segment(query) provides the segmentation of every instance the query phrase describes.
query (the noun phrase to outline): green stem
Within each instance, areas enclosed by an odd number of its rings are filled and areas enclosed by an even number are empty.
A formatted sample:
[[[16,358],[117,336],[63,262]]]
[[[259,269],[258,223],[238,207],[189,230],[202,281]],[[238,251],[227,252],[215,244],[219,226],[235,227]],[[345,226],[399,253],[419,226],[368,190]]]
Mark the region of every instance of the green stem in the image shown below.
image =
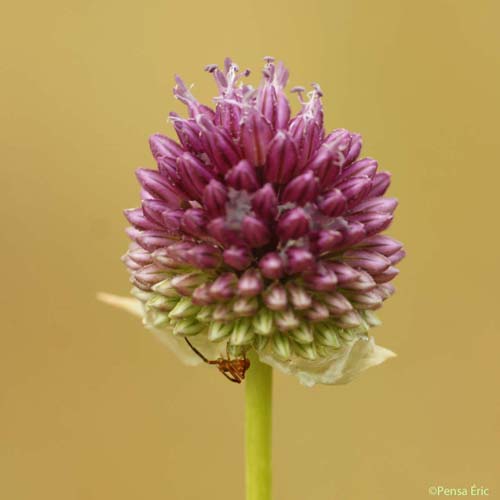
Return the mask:
[[[245,427],[246,439],[246,500],[271,500],[271,485],[272,481],[271,458],[272,412],[272,368],[260,361],[255,353],[251,353],[250,358],[251,364],[246,376],[246,423]]]

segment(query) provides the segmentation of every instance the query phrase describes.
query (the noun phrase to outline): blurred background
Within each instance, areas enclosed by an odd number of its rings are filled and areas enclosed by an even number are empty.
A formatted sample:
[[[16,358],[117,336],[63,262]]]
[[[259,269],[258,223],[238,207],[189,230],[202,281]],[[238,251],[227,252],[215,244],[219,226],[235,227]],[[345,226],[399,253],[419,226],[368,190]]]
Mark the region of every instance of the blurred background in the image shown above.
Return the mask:
[[[210,100],[216,88],[202,67],[230,55],[243,67],[252,67],[255,82],[266,54],[284,60],[291,70],[291,86],[319,82],[324,90],[327,128],[344,127],[364,134],[364,152],[394,174],[390,194],[401,200],[390,234],[405,242],[408,254],[396,283],[398,291],[381,312],[385,324],[374,333],[379,343],[397,352],[400,357],[370,371],[349,386],[304,388],[293,378],[276,374],[274,420],[275,499],[295,500],[424,500],[431,485],[461,488],[474,484],[489,488],[491,497],[500,499],[499,457],[500,433],[498,293],[499,278],[498,191],[500,172],[497,160],[500,72],[498,19],[500,4],[494,0],[346,1],[251,0],[244,3],[215,0],[210,2],[50,0],[5,5],[0,23],[1,111],[2,261],[0,391],[0,498],[16,500],[159,499],[243,498],[243,388],[226,382],[214,369],[185,367],[132,317],[95,301],[96,290],[128,294],[128,276],[119,259],[127,245],[122,208],[138,206],[139,190],[133,172],[137,166],[154,166],[147,144],[149,133],[173,133],[165,118],[170,110],[180,110],[171,93],[174,72],[182,75],[201,99]]]

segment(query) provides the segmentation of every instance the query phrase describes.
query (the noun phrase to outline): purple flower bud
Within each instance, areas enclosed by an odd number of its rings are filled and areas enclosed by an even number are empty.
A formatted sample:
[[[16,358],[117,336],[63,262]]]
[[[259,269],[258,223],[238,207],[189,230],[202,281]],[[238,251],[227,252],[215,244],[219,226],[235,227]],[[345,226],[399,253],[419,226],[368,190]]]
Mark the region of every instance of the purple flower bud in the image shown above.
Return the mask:
[[[403,244],[400,242],[394,239],[384,235],[376,235],[365,239],[362,244],[363,248],[375,251],[387,257],[397,252],[403,248]]]
[[[274,124],[274,119],[275,111],[277,103],[277,99],[276,90],[272,84],[268,81],[263,81],[257,92],[256,106],[258,111],[264,116],[269,123]]]
[[[246,158],[255,166],[263,166],[265,162],[269,144],[273,137],[273,131],[271,126],[267,120],[255,110],[250,110],[243,116],[240,134],[241,145]]]
[[[139,245],[143,248],[147,250],[152,252],[158,248],[167,247],[174,241],[169,236],[167,232],[161,231],[152,231],[149,230],[140,232],[136,236],[136,240]]]
[[[223,184],[213,178],[203,191],[203,206],[211,218],[225,214],[225,208],[227,200],[227,189]]]
[[[189,263],[195,267],[200,269],[211,268],[215,268],[219,266],[221,262],[221,255],[220,250],[215,247],[211,245],[205,244],[199,244],[194,246],[187,251],[186,259]]]
[[[130,259],[134,262],[142,266],[144,266],[152,263],[152,258],[150,253],[142,248],[136,244],[132,244],[126,255]]]
[[[259,263],[259,267],[263,276],[270,279],[279,279],[283,275],[284,269],[284,265],[282,260],[280,256],[277,252],[270,252],[260,259]]]
[[[162,214],[164,211],[171,210],[168,204],[163,201],[159,200],[144,200],[142,203],[142,210],[145,216],[150,220],[161,226],[165,226],[164,225]]]
[[[362,139],[361,135],[354,133],[350,133],[350,142],[348,148],[346,148],[345,161],[344,165],[348,165],[352,162],[358,157],[362,147]]]
[[[379,294],[379,296],[383,299],[381,300],[385,300],[395,293],[395,287],[390,283],[385,283],[377,286],[373,291]]]
[[[194,290],[206,280],[206,276],[201,273],[197,272],[193,272],[186,274],[180,274],[173,277],[170,282],[171,286],[180,294],[186,296],[191,296]]]
[[[299,205],[304,205],[315,200],[319,192],[319,184],[318,180],[314,175],[312,171],[308,171],[303,174],[298,176],[289,183],[285,189],[281,198],[283,203],[295,203]]]
[[[363,158],[365,159],[358,160],[344,168],[340,176],[339,177],[339,181],[354,177],[367,177],[372,180],[377,170],[378,166],[378,162],[371,158]]]
[[[287,306],[287,296],[285,288],[280,284],[274,283],[265,291],[263,295],[263,299],[267,307],[272,310],[277,311],[285,310]]]
[[[333,271],[337,277],[338,285],[343,287],[347,284],[357,280],[359,276],[359,271],[355,270],[347,264],[340,262],[335,261],[327,264],[327,267]]]
[[[255,269],[249,269],[243,273],[238,282],[238,293],[242,296],[247,297],[251,297],[257,295],[262,291],[263,287],[263,281],[261,276],[259,272]]]
[[[213,299],[210,293],[210,285],[207,283],[203,283],[196,288],[193,293],[191,297],[193,304],[198,305],[202,305],[200,306],[207,305],[213,303]]]
[[[312,274],[308,275],[304,278],[304,283],[311,289],[316,291],[325,292],[329,292],[335,290],[338,280],[336,275],[331,268],[320,264]]]
[[[313,116],[311,116],[309,111],[301,112],[297,117],[292,120],[289,127],[289,131],[297,146],[298,152],[298,163],[299,167],[305,166],[309,161],[316,151],[321,141],[323,132],[322,127],[322,117],[321,104],[312,110]]]
[[[390,266],[382,272],[377,274],[373,276],[374,281],[379,284],[388,282],[395,278],[399,273],[399,270],[393,266]]]
[[[205,212],[201,209],[196,208],[192,208],[185,211],[182,217],[180,225],[181,229],[186,233],[193,236],[198,237],[203,237],[206,233],[206,228],[207,220]]]
[[[250,192],[256,191],[260,186],[255,170],[248,160],[242,160],[228,172],[225,177],[226,183],[233,188],[239,190],[244,190]]]
[[[255,213],[261,218],[269,221],[274,220],[278,212],[278,200],[271,183],[267,183],[252,196],[252,207]]]
[[[343,260],[348,264],[354,267],[364,269],[371,274],[377,274],[382,272],[388,268],[391,264],[388,258],[376,252],[364,250],[349,250],[343,254]]]
[[[151,255],[154,262],[162,267],[167,268],[173,269],[181,267],[183,264],[169,256],[168,252],[168,248],[157,248]]]
[[[243,237],[248,244],[253,248],[258,248],[263,246],[269,242],[271,237],[271,234],[267,226],[259,219],[252,216],[248,215],[244,217],[242,224],[242,233]]]
[[[327,306],[322,303],[317,301],[313,301],[311,308],[305,311],[305,314],[308,319],[314,322],[323,321],[329,318],[330,314]]]
[[[390,262],[391,262],[391,265],[394,265],[401,261],[406,255],[405,249],[404,251],[403,249],[395,253],[388,257]]]
[[[155,171],[142,168],[136,170],[137,178],[142,187],[151,195],[166,202],[171,208],[179,208],[181,204],[182,199],[179,192],[175,188],[168,180],[159,173]]]
[[[311,252],[304,248],[298,247],[290,247],[286,252],[287,260],[287,264],[286,269],[288,274],[294,274],[311,271],[314,267],[315,263],[315,259]]]
[[[138,263],[133,260],[126,254],[127,255],[125,255],[121,257],[121,261],[125,264],[129,272],[133,271],[137,271],[143,267],[140,263]]]
[[[148,218],[146,218],[141,208],[136,209],[130,209],[124,210],[124,214],[129,223],[135,227],[142,230],[162,230],[163,228],[161,225],[155,222]]]
[[[183,189],[192,199],[201,200],[206,185],[211,180],[213,176],[206,168],[201,161],[189,153],[184,153],[177,161],[177,166]]]
[[[264,71],[264,80],[258,89],[256,101],[256,107],[276,130],[285,128],[288,124],[290,116],[290,108],[287,97],[282,90],[286,84],[288,77],[288,72],[280,62],[276,68],[272,62],[268,62]]]
[[[383,196],[387,190],[390,184],[391,176],[389,172],[380,172],[374,176],[372,183],[372,188],[368,194],[368,198],[369,197]]]
[[[367,195],[371,189],[372,183],[371,179],[367,177],[351,177],[344,180],[335,186],[341,190],[347,202],[347,207],[349,208],[355,205]]]
[[[339,229],[343,236],[343,239],[341,244],[341,248],[348,248],[354,246],[365,238],[366,234],[364,225],[359,222],[350,222],[347,227]]]
[[[186,241],[178,241],[170,244],[166,249],[166,254],[177,262],[182,263],[187,263],[188,261],[187,256],[188,252],[196,245],[192,242]]]
[[[296,284],[289,282],[287,285],[287,289],[290,300],[292,305],[295,309],[300,310],[308,309],[312,305],[312,300],[311,296],[306,289]]]
[[[278,92],[277,97],[276,111],[275,115],[274,124],[276,130],[284,129],[288,126],[291,112],[290,107],[288,100],[286,96],[283,92]]]
[[[382,299],[379,294],[373,291],[367,291],[363,292],[350,293],[349,297],[351,301],[357,309],[363,310],[368,309],[372,310],[377,309],[382,305]]]
[[[370,212],[387,213],[392,214],[396,208],[398,204],[398,200],[394,198],[376,197],[367,199],[351,209],[353,213],[366,212]]]
[[[331,229],[326,229],[319,232],[314,242],[314,248],[316,252],[320,254],[331,251],[339,247],[344,238],[343,234],[339,231]]]
[[[342,193],[339,189],[334,188],[334,189],[325,194],[325,195],[322,199],[318,204],[318,206],[321,212],[328,216],[333,217],[343,214],[347,208],[346,199]]]
[[[224,174],[241,159],[241,157],[231,137],[227,131],[220,127],[218,127],[205,117],[201,116],[197,116],[197,122],[201,129],[204,140],[206,153],[219,173]]]
[[[335,293],[325,294],[323,298],[324,301],[332,315],[336,316],[340,316],[345,314],[353,309],[352,305],[349,301],[343,294],[338,292],[333,292]]]
[[[347,290],[365,291],[369,291],[375,288],[376,284],[372,276],[368,273],[364,271],[358,270],[358,276],[355,280],[350,282],[343,285],[343,288]]]
[[[176,143],[176,142],[169,138],[160,134],[152,134],[149,139],[149,143],[151,151],[156,161],[158,161],[162,158],[168,158],[175,161],[177,157],[182,155],[184,152],[183,148]]]
[[[165,280],[166,276],[165,270],[158,266],[154,264],[150,264],[141,268],[141,269],[133,274],[134,279],[138,281],[144,285],[151,286],[159,282]]]
[[[252,261],[252,253],[248,248],[240,246],[232,246],[225,250],[223,254],[224,262],[235,269],[240,271],[249,267]]]
[[[294,142],[286,132],[279,131],[269,145],[264,172],[265,179],[269,182],[274,182],[279,184],[283,184],[289,181],[296,174],[298,158],[296,147]]]
[[[344,129],[336,129],[325,138],[325,143],[338,158],[338,163],[340,167],[349,165],[352,162],[357,158],[361,150],[362,144],[362,139],[359,134],[351,133]]]
[[[189,151],[196,154],[201,154],[204,150],[203,142],[201,139],[201,132],[200,128],[194,119],[184,119],[175,113],[170,113],[170,118],[173,123],[174,128],[181,143],[185,150]],[[179,156],[185,151],[183,151],[177,156]]]
[[[176,210],[168,209],[163,211],[161,215],[163,224],[166,230],[170,235],[174,235],[179,234],[181,221],[184,212],[181,210]]]
[[[310,218],[302,208],[299,207],[286,211],[279,219],[277,227],[277,232],[282,242],[283,241],[297,239],[303,236],[309,231],[310,223]]]
[[[219,217],[210,221],[207,226],[207,231],[209,235],[219,242],[224,245],[230,245],[238,242],[238,237],[237,233],[229,228],[224,217]]]
[[[369,236],[376,234],[385,230],[391,223],[393,219],[393,215],[389,213],[366,212],[349,216],[349,221],[357,221],[357,223],[361,223],[364,227],[366,234]]]
[[[210,288],[210,292],[211,296],[215,299],[222,300],[226,300],[232,297],[235,293],[238,280],[235,274],[231,273],[223,273],[213,282]]]
[[[325,145],[318,149],[318,151],[311,161],[308,164],[306,168],[312,171],[318,179],[322,190],[324,190],[330,186],[337,179],[339,172],[339,166],[338,161],[330,149]]]

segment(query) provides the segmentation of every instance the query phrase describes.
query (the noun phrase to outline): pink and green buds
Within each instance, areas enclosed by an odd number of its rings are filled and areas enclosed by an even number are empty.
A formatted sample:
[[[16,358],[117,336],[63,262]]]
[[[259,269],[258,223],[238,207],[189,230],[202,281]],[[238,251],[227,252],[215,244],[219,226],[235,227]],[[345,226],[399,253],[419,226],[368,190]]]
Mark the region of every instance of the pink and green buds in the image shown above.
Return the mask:
[[[289,73],[283,65],[267,57],[262,80],[256,89],[243,81],[249,74],[227,58],[223,67],[207,66],[219,90],[214,109],[199,102],[180,78],[176,77],[175,97],[187,106],[187,117],[170,114],[178,141],[156,133],[150,137],[150,147],[157,169],[139,168],[136,173],[141,189],[141,207],[124,211],[131,228],[126,231],[132,241],[124,261],[130,273],[134,296],[143,304],[145,325],[163,332],[174,340],[186,336],[196,337],[205,346],[220,344],[221,349],[240,354],[254,348],[264,361],[298,374],[305,383],[336,383],[340,380],[335,363],[357,355],[367,367],[387,356],[367,337],[369,328],[380,324],[374,313],[395,291],[390,281],[399,273],[395,265],[406,255],[400,242],[380,234],[391,224],[398,200],[384,196],[390,184],[390,174],[378,171],[377,160],[361,157],[362,136],[340,128],[328,133],[324,130],[322,91],[316,83],[308,94],[301,86],[291,90],[297,94],[301,110],[293,117],[285,89]]]

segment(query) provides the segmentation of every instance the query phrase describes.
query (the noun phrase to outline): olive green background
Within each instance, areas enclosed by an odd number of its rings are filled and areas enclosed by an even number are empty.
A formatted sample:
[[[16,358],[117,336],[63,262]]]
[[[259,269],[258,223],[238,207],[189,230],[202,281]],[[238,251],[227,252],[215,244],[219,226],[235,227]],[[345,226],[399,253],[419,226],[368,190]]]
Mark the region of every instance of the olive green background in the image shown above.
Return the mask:
[[[394,174],[390,194],[401,200],[390,234],[405,242],[408,254],[396,283],[399,292],[383,308],[384,325],[375,332],[377,341],[400,355],[347,386],[304,388],[293,378],[278,374],[275,379],[274,450],[275,500],[415,500],[429,498],[429,486],[467,487],[475,483],[490,488],[490,498],[500,498],[499,457],[499,369],[498,284],[499,280],[498,191],[500,168],[497,158],[500,74],[500,4],[494,0],[462,1],[265,1],[229,2],[49,0],[5,4],[0,22],[1,210],[0,498],[7,500],[174,499],[243,499],[243,387],[230,384],[213,369],[187,368],[140,326],[136,319],[95,301],[96,290],[127,294],[128,278],[119,258],[127,246],[121,209],[138,205],[138,187],[133,173],[135,166],[154,166],[146,143],[149,133],[172,130],[165,120],[169,109],[180,110],[171,93],[174,72],[194,83],[197,96],[210,100],[216,87],[202,67],[230,55],[243,67],[253,67],[253,83],[267,54],[284,60],[291,70],[291,85],[321,83],[328,127],[346,127],[364,135],[365,152]]]

